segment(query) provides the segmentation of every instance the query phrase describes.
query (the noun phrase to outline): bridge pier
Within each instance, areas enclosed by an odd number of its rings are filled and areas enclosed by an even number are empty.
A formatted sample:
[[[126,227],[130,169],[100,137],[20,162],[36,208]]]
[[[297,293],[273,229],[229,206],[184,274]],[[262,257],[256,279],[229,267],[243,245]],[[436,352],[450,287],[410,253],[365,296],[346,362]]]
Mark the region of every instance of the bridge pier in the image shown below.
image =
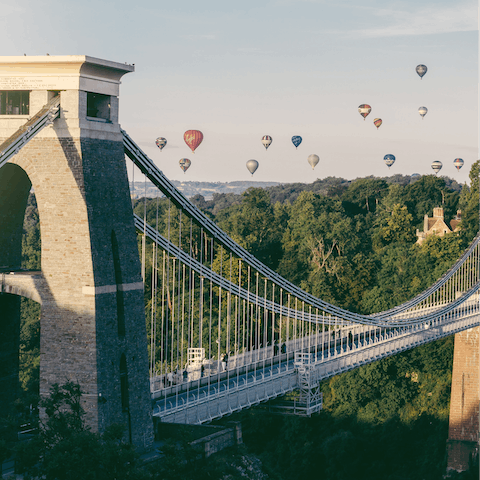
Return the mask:
[[[0,111],[0,139],[8,139],[54,95],[60,94],[61,117],[30,140],[0,171],[0,193],[5,173],[11,172],[20,183],[34,187],[39,213],[41,238],[41,273],[22,283],[34,291],[27,295],[41,303],[40,332],[40,396],[48,396],[52,384],[72,381],[79,384],[84,394],[82,399],[88,425],[95,431],[103,432],[113,422],[125,425],[125,439],[141,449],[148,448],[153,440],[143,288],[126,168],[122,134],[118,122],[118,98],[120,77],[134,70],[133,66],[82,56],[41,57],[0,57],[0,99],[6,100],[7,111]],[[16,232],[0,232],[0,244],[7,252],[21,252],[21,230],[25,208],[22,202],[12,200],[13,219],[18,219]],[[0,195],[0,220],[9,215]],[[5,265],[12,266],[16,257]]]
[[[454,361],[452,375],[452,382],[449,425],[449,434],[447,442],[447,470],[454,470],[458,472],[469,470],[469,465],[473,458],[478,455],[479,427],[479,401],[480,375],[479,368],[480,326],[456,334],[454,346]]]

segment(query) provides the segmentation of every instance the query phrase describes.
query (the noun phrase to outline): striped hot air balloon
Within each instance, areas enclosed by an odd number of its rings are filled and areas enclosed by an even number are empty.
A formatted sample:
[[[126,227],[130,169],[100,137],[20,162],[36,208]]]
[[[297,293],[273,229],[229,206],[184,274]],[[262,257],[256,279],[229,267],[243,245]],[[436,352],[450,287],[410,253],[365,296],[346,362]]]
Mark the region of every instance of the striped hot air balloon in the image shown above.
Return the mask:
[[[371,111],[371,106],[367,104],[361,104],[358,108],[359,113],[364,117],[364,121],[368,115]]]
[[[453,163],[457,170],[458,171],[463,167],[464,163],[463,159],[459,158],[456,158]]]
[[[167,142],[167,140],[163,137],[158,137],[155,142],[155,143],[160,150],[161,151],[166,146]]]
[[[437,160],[432,162],[431,167],[434,170],[435,174],[436,176],[441,169],[442,169],[443,165],[441,161],[440,161]]]
[[[266,135],[262,137],[262,143],[265,147],[267,150],[270,145],[271,145],[272,141],[272,137],[268,135]]]
[[[181,158],[179,162],[180,167],[184,172],[185,173],[191,165],[191,161],[187,158]]]
[[[195,149],[202,143],[203,139],[203,134],[201,131],[197,130],[189,130],[184,133],[184,139],[185,143],[189,146],[193,153],[195,153]]]
[[[422,106],[420,107],[419,107],[418,111],[422,118],[423,119],[426,114],[427,114],[428,110],[426,107]]]
[[[373,123],[375,123],[373,124],[377,127],[377,131],[380,126],[381,126],[383,122],[382,123],[382,119],[378,118],[375,118]]]

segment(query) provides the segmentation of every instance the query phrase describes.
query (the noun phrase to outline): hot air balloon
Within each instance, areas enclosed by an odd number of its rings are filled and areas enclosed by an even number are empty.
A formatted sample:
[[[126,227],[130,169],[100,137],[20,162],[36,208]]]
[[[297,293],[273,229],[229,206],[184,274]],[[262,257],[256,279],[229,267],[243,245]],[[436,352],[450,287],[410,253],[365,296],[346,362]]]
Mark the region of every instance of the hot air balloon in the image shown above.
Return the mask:
[[[364,121],[366,117],[371,111],[371,106],[367,104],[361,104],[358,108],[359,113],[364,117]]]
[[[187,158],[181,158],[179,162],[180,167],[184,172],[185,173],[191,165],[191,161]]]
[[[312,154],[308,156],[308,163],[311,165],[312,169],[313,170],[315,166],[319,163],[319,156],[315,154]]]
[[[426,74],[428,69],[427,68],[425,65],[421,64],[416,67],[416,71],[417,73],[420,77],[422,80],[422,77]]]
[[[184,139],[185,143],[189,146],[193,153],[194,153],[195,149],[202,143],[203,139],[203,134],[201,131],[197,130],[189,130],[184,133]]]
[[[373,123],[375,123],[373,124],[377,127],[377,131],[378,129],[382,124],[383,123],[381,119],[379,118],[375,118]]]
[[[427,114],[428,110],[426,107],[423,106],[419,108],[418,111],[422,118],[423,120],[423,117]]]
[[[437,160],[432,162],[431,167],[434,170],[435,174],[436,176],[440,170],[441,170],[443,165],[440,161]]]
[[[300,145],[302,141],[302,137],[300,136],[293,136],[292,138],[292,142],[297,149],[299,145]]]
[[[464,163],[463,159],[459,158],[456,158],[453,163],[454,163],[454,165],[457,169],[458,172],[462,167],[464,164]]]
[[[268,135],[266,135],[262,137],[262,143],[265,147],[267,150],[270,145],[271,145],[272,141],[272,137]]]
[[[257,160],[252,159],[246,162],[246,164],[247,168],[252,175],[253,177],[253,175],[258,168],[259,164]]]
[[[414,180],[416,180],[420,178],[422,176],[418,173],[414,173],[411,175],[411,179]]]
[[[385,163],[388,167],[389,169],[395,162],[395,156],[391,154],[388,154],[384,156],[384,161]]]
[[[167,140],[163,137],[158,137],[155,142],[155,143],[160,150],[161,151],[166,146],[167,142]]]

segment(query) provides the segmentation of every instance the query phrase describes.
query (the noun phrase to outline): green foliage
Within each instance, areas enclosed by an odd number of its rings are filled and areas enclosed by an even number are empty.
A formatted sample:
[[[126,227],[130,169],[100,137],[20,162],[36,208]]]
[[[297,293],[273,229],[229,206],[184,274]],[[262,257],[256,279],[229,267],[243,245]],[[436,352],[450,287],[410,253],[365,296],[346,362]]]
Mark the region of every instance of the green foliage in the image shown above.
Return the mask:
[[[410,299],[438,279],[460,255],[478,230],[478,161],[471,170],[472,186],[462,188],[451,179],[424,176],[414,182],[410,177],[366,178],[351,182],[335,178],[321,179],[309,185],[295,184],[272,187],[266,190],[250,189],[242,195],[215,195],[211,202],[197,196],[195,202],[234,239],[262,261],[294,283],[325,300],[351,310],[367,314],[384,310]],[[452,339],[446,339],[352,371],[323,383],[325,411],[311,419],[273,417],[251,410],[243,414],[246,444],[260,455],[273,478],[304,478],[435,479],[443,474],[452,356]],[[210,241],[203,231],[166,199],[139,200],[135,204],[135,211],[174,243],[218,272],[236,279],[246,288],[245,266],[241,272],[234,261],[230,270],[230,254]],[[96,436],[60,411],[52,410],[52,422],[57,421],[56,429],[65,432],[56,440],[49,439],[50,450],[42,450],[44,458],[65,459],[54,447],[61,444],[73,456],[72,466],[84,454],[91,460],[95,472],[99,451],[105,459],[118,454],[105,451],[107,443],[116,452],[122,442]],[[33,352],[25,357],[26,374],[22,379],[25,390],[38,389],[38,313],[29,305],[22,326],[22,352]],[[443,206],[447,225],[460,207],[463,213],[460,233],[429,237],[421,246],[415,244],[415,228],[422,228],[424,215],[431,215],[435,206]],[[203,478],[200,464],[190,461],[188,448],[169,443],[165,448],[169,468],[152,474],[160,478],[189,478],[191,470],[197,468],[197,478]],[[25,224],[24,265],[38,269],[40,237],[33,207]],[[151,332],[153,245],[147,240],[145,253],[147,332]],[[218,302],[218,289],[213,288],[212,328],[225,332],[226,324],[218,325],[219,311],[225,308],[224,302]],[[158,312],[173,300],[173,273],[171,269],[169,281],[170,294],[158,294]],[[23,453],[26,465],[35,466],[39,461],[31,447]],[[70,434],[62,429],[62,422],[73,425]],[[192,319],[198,323],[199,313],[196,308]],[[195,285],[194,296],[200,297],[199,285]],[[161,271],[163,251],[157,254]],[[206,328],[202,344],[208,345]],[[156,349],[161,348],[158,333]],[[125,468],[116,475],[122,478]],[[255,289],[253,274],[251,290]]]
[[[40,230],[39,217],[35,196],[32,192],[29,197],[24,220],[24,234],[22,240],[22,268],[29,270],[40,270],[41,266],[40,256],[41,252]]]
[[[116,425],[111,426],[103,435],[94,434],[85,424],[84,413],[81,399],[82,393],[79,385],[68,382],[64,385],[53,385],[50,391],[50,396],[41,403],[47,416],[45,423],[41,424],[39,435],[28,442],[19,443],[17,447],[17,465],[24,478],[43,478],[55,480],[85,480],[90,479],[121,480],[150,478],[137,467],[137,457],[132,446],[123,442],[123,427]]]
[[[269,415],[264,409],[253,409],[238,415],[242,419],[244,441],[248,447],[260,457],[273,478],[294,480],[306,478],[396,480],[439,480],[445,472],[445,442],[448,431],[448,411],[453,351],[453,339],[451,337],[356,369],[325,381],[321,385],[324,396],[324,410],[318,414],[308,418]]]
[[[469,175],[470,177],[471,184],[469,189],[465,187],[462,191],[460,206],[462,210],[462,234],[467,240],[475,235],[479,229],[479,176],[480,160],[473,164]]]
[[[270,201],[270,197],[266,191],[261,189],[249,188],[243,195],[242,203],[226,209],[218,214],[217,219],[219,226],[229,232],[233,239],[235,240],[261,261],[275,269],[281,256],[281,225],[277,224],[276,212]],[[277,207],[277,213],[280,219],[282,213]]]

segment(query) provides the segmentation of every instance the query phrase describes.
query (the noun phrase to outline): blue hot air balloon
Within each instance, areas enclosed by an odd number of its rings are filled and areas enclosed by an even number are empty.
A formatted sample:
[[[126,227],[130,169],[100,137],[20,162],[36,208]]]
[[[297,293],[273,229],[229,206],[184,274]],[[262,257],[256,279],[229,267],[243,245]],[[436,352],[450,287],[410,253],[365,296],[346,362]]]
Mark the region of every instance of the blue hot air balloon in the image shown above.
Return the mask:
[[[300,136],[296,135],[292,137],[292,142],[297,149],[299,145],[300,145],[302,141],[302,137]]]
[[[417,73],[420,77],[422,79],[425,74],[426,74],[428,69],[427,68],[425,65],[421,64],[416,67],[416,71]]]
[[[389,168],[392,166],[395,161],[395,156],[391,154],[387,154],[386,156],[385,154],[384,161],[385,163],[388,167]]]

